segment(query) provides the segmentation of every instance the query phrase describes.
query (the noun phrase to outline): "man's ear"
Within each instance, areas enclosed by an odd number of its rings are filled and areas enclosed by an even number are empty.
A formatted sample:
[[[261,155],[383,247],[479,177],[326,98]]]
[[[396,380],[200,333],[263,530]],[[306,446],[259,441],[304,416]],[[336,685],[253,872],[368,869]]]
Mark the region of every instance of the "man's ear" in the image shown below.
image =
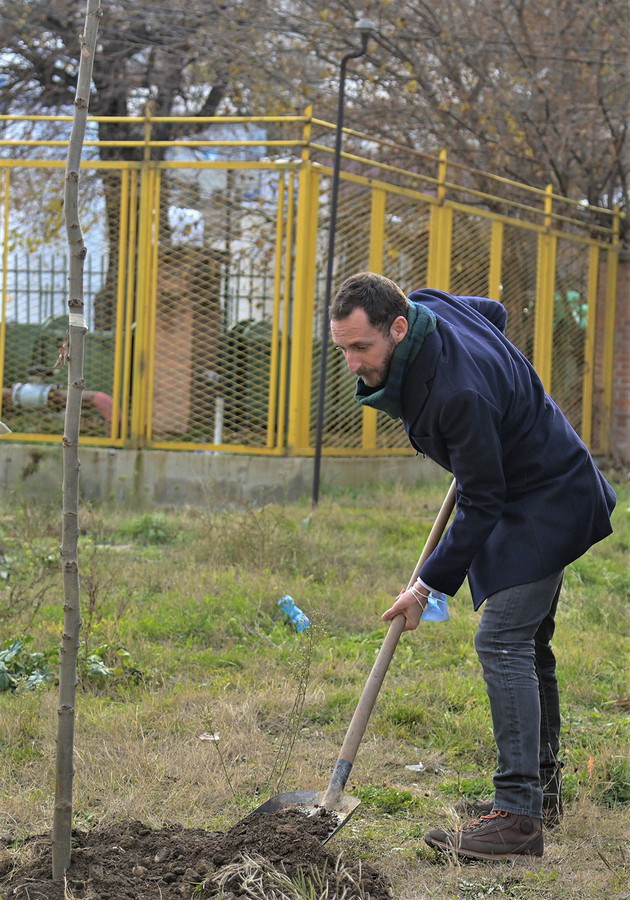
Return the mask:
[[[393,322],[390,329],[390,334],[396,343],[397,344],[401,342],[407,334],[409,328],[407,319],[404,316],[400,315]]]

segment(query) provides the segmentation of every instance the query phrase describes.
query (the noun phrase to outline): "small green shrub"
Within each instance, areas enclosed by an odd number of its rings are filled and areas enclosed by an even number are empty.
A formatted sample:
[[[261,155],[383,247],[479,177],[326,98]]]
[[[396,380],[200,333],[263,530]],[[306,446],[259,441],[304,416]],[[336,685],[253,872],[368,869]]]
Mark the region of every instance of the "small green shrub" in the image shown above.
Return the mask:
[[[615,757],[607,762],[603,780],[600,785],[599,793],[603,803],[610,807],[630,805],[630,764],[625,758]]]
[[[55,684],[58,679],[58,652],[56,648],[41,652],[30,651],[27,646],[33,642],[33,637],[10,638],[0,651],[0,692],[13,691],[22,685],[30,689],[43,684]],[[88,684],[94,686],[107,684],[138,683],[144,680],[144,674],[133,664],[130,653],[119,643],[101,645],[86,656],[80,656],[78,660],[78,672],[80,681],[84,687]]]
[[[418,806],[419,802],[410,791],[369,786],[365,787],[357,787],[355,793],[367,807],[392,815],[403,812],[410,812]]]
[[[416,727],[425,723],[427,714],[425,708],[413,705],[391,705],[387,711],[386,715],[386,719],[394,725],[404,726],[413,730]]]
[[[490,779],[482,778],[463,778],[459,776],[455,778],[442,778],[439,788],[440,792],[445,793],[448,797],[457,798],[465,797],[470,800],[475,800],[489,797],[493,792],[492,783]]]
[[[120,682],[136,684],[144,681],[144,674],[132,662],[131,655],[121,643],[105,643],[94,650],[85,658],[79,662],[81,680],[89,682],[102,684]]]
[[[122,538],[131,539],[146,544],[169,544],[175,541],[178,533],[175,527],[169,523],[164,515],[159,513],[147,513],[132,519],[120,526],[118,533]]]
[[[15,690],[21,682],[28,687],[32,687],[54,681],[53,661],[59,656],[56,650],[49,651],[45,653],[29,651],[26,645],[32,642],[32,638],[12,638],[5,642],[0,653],[0,692]]]
[[[54,581],[58,578],[59,566],[59,554],[45,541],[38,540],[34,541],[23,540],[19,534],[14,537],[0,536],[0,619],[14,622],[19,619],[22,627],[28,627],[35,618],[41,606],[54,588]]]
[[[304,710],[304,717],[313,724],[322,725],[326,725],[334,722],[348,720],[355,705],[356,707],[357,697],[355,693],[345,690],[343,691],[336,691],[315,706],[310,706]]]

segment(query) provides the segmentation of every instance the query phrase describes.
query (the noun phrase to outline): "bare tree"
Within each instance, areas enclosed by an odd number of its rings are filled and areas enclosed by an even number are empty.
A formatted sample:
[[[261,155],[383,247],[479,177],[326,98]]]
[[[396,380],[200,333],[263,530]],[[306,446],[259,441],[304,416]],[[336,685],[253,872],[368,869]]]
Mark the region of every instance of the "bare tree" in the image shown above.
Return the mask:
[[[282,34],[268,32],[271,27],[282,28],[269,0],[243,0],[209,3],[205,0],[175,0],[158,4],[144,0],[132,4],[113,1],[99,35],[99,53],[94,62],[91,113],[101,117],[144,116],[148,104],[154,117],[178,115],[206,117],[219,113],[286,112],[295,101],[297,78],[289,63],[290,42],[285,42]],[[5,0],[0,11],[0,24],[5,42],[5,80],[0,86],[0,112],[27,113],[66,113],[71,105],[78,54],[79,17],[74,0]],[[109,242],[109,261],[105,285],[95,302],[96,328],[111,329],[114,321],[118,258],[117,236],[120,220],[120,173],[112,170],[100,173],[106,205]],[[98,123],[97,136],[100,141],[143,140],[143,124],[127,125],[107,121]],[[98,157],[105,161],[142,159],[142,149],[110,145],[99,148]],[[184,136],[181,126],[155,122],[151,136],[158,142]],[[152,158],[159,161],[165,148],[154,148]],[[168,235],[168,219],[163,215],[161,234]],[[195,125],[185,125],[188,135],[194,137]]]
[[[61,878],[71,863],[72,804],[75,707],[80,624],[80,601],[78,551],[79,455],[78,449],[83,379],[83,354],[86,325],[84,315],[83,284],[84,261],[86,253],[78,212],[79,175],[86,125],[99,20],[101,16],[100,0],[87,0],[85,27],[82,35],[74,117],[67,158],[64,198],[64,211],[70,258],[69,290],[68,387],[63,442],[63,523],[61,551],[64,587],[64,619],[60,655],[60,663],[55,802],[52,838],[52,878]]]
[[[424,152],[447,148],[456,161],[541,188],[552,180],[555,192],[608,208],[627,205],[630,160],[627,117],[630,52],[618,26],[627,19],[627,0],[431,0],[364,0],[361,11],[375,21],[380,38],[370,43],[368,58],[353,65],[347,88],[347,125]],[[140,1],[131,5],[115,2],[101,35],[102,54],[95,62],[93,113],[110,116],[143,114],[146,102],[151,101],[155,115],[271,114],[300,111],[311,101],[319,117],[334,121],[340,58],[355,44],[356,0],[173,0],[171,4]],[[0,17],[7,50],[6,81],[0,88],[0,110],[57,111],[67,108],[76,53],[76,13],[72,0],[5,0]],[[106,141],[121,137],[119,125],[101,122],[98,136]],[[101,148],[103,159],[133,158],[130,148]],[[114,183],[108,191],[111,227],[119,220]],[[175,131],[166,123],[154,132],[156,139],[170,139]],[[110,243],[110,272],[114,272],[115,241]],[[103,328],[111,317],[104,302]],[[140,125],[129,137],[142,137]]]
[[[542,188],[551,181],[557,193],[610,209],[618,203],[627,209],[629,185],[628,91],[630,48],[620,33],[619,24],[627,20],[627,0],[473,0],[434,0],[430,3],[407,0],[366,0],[361,10],[376,22],[378,38],[370,43],[369,57],[353,66],[353,85],[347,92],[347,124],[427,153],[447,148],[457,160],[478,169]],[[307,57],[315,56],[324,70],[322,86],[328,85],[328,116],[331,110],[330,88],[356,19],[356,4],[350,0],[298,0],[285,4],[284,18],[295,43]]]

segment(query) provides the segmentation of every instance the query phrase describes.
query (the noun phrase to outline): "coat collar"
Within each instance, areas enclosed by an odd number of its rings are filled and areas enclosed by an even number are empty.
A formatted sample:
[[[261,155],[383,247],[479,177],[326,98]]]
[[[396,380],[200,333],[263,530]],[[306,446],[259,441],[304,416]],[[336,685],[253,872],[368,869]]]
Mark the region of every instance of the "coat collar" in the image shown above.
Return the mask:
[[[436,330],[427,336],[421,351],[405,374],[403,381],[402,400],[403,421],[406,427],[415,421],[425,406],[436,371],[438,361],[442,352],[443,342],[440,334],[440,330],[443,324],[438,317]]]

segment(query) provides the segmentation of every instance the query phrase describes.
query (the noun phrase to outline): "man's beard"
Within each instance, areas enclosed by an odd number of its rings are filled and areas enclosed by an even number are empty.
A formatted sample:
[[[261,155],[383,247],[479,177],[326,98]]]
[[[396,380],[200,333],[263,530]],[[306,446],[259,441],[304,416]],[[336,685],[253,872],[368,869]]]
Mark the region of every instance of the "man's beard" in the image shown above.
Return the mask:
[[[372,389],[379,389],[386,383],[392,358],[397,345],[395,341],[390,335],[387,340],[388,344],[388,350],[385,359],[380,367],[367,367],[356,372],[357,376],[361,377],[365,384]]]

